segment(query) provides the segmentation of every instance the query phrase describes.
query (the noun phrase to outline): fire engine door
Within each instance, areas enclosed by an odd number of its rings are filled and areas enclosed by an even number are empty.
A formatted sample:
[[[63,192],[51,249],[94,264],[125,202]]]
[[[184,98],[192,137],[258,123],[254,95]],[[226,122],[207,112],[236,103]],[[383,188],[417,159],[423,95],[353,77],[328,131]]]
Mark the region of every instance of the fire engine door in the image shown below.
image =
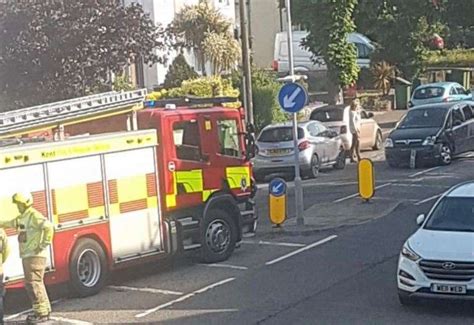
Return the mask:
[[[26,166],[0,170],[0,221],[10,220],[16,217],[19,213],[16,206],[11,202],[12,195],[16,192],[23,192],[28,191],[32,193],[34,202],[33,207],[40,212],[46,217],[51,219],[47,206],[45,185],[44,170],[43,165],[39,165]],[[25,275],[23,273],[22,262],[19,253],[18,233],[16,229],[6,229],[9,241],[9,245],[11,249],[9,257],[4,265],[4,271],[5,281],[21,278]],[[51,248],[49,248],[47,258],[47,267],[52,270]]]
[[[208,168],[210,156],[208,150],[206,150],[209,141],[206,137],[206,128],[211,128],[211,125],[206,124],[202,116],[197,117],[199,118],[185,120],[181,118],[177,118],[172,122],[173,132],[173,139],[175,150],[173,159],[176,163],[175,179],[176,181],[176,194],[180,199],[180,203],[182,207],[188,205],[199,204],[202,202],[205,191],[204,176],[203,171]],[[174,205],[168,205],[169,207]]]
[[[115,261],[156,253],[162,250],[161,223],[161,215],[158,204],[157,185],[155,154],[154,147],[113,153],[105,155],[105,173],[108,184],[108,210],[110,227],[112,254]]]

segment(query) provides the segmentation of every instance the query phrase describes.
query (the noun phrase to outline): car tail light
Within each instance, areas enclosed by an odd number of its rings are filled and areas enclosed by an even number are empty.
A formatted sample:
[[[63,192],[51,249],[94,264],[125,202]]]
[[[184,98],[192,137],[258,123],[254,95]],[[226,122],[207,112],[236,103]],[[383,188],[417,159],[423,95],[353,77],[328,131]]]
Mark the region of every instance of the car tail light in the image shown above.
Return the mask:
[[[272,67],[274,71],[278,71],[278,62],[277,60],[273,60],[272,65]]]
[[[299,151],[303,151],[309,148],[310,146],[310,142],[306,140],[305,140],[301,142],[300,142],[298,146]]]
[[[347,127],[348,126],[345,125],[341,126],[340,130],[340,134],[346,134],[347,132]]]

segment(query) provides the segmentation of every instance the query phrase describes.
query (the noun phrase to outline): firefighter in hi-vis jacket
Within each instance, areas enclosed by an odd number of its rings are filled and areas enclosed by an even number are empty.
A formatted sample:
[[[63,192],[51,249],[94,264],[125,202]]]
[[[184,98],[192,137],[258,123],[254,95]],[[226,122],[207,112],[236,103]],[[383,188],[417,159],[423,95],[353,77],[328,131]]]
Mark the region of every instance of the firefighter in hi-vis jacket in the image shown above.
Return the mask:
[[[13,220],[0,222],[0,227],[15,228],[18,232],[18,236],[20,255],[22,259],[26,290],[31,302],[34,313],[28,316],[27,323],[33,324],[48,321],[51,310],[50,303],[44,283],[44,276],[47,259],[47,250],[52,241],[54,230],[53,225],[39,212],[32,207],[33,203],[33,198],[30,192],[25,193],[17,193],[13,195],[12,200],[17,206],[20,215]]]
[[[4,302],[5,290],[3,282],[3,265],[5,262],[9,254],[9,247],[7,234],[5,232],[1,227],[0,229],[0,324],[4,324],[4,319],[3,321],[4,315]]]

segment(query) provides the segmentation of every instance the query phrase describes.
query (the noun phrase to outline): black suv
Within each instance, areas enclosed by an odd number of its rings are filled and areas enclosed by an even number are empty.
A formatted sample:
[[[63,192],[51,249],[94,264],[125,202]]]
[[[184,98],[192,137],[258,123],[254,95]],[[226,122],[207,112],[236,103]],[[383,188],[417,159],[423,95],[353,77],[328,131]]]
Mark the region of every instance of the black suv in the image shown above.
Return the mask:
[[[419,106],[411,109],[408,112],[392,131],[385,142],[385,154],[388,164],[393,167],[404,166],[402,165],[414,167],[428,163],[433,163],[445,165],[450,164],[454,155],[464,152],[474,150],[474,100],[453,103],[431,104]]]

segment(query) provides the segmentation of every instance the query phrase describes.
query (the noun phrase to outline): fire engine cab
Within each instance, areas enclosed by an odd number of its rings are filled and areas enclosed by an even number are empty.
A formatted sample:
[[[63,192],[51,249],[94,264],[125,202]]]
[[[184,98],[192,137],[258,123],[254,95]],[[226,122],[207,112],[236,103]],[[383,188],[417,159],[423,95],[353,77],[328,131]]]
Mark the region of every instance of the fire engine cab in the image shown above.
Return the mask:
[[[245,131],[242,110],[223,107],[228,98],[170,100],[144,103],[145,90],[117,93],[113,92],[8,112],[0,114],[0,219],[6,220],[15,218],[18,213],[10,198],[17,191],[29,191],[33,194],[35,208],[55,225],[55,237],[49,253],[46,284],[67,282],[77,295],[85,296],[97,293],[105,284],[108,273],[116,269],[168,256],[184,250],[199,249],[202,261],[215,262],[226,260],[243,237],[255,234],[257,220],[253,199],[256,190],[251,176],[252,138]],[[15,229],[6,229],[13,252],[4,267],[5,277],[9,287],[21,287],[23,275]]]

